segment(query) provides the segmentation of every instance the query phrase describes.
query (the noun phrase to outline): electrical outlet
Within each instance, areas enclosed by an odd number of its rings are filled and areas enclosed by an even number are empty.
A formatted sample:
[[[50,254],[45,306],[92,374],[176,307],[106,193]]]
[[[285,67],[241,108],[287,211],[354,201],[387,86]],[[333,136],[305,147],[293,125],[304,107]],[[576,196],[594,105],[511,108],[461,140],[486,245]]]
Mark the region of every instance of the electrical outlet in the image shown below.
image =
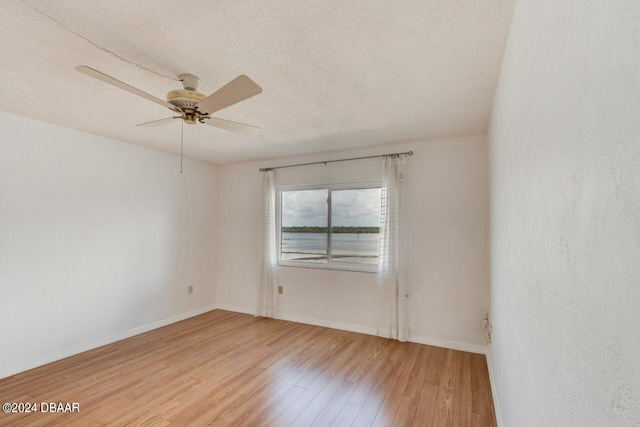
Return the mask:
[[[278,286],[278,294],[283,294],[283,286]]]
[[[194,286],[190,285],[188,287],[188,294],[192,294],[193,292],[193,287]]]

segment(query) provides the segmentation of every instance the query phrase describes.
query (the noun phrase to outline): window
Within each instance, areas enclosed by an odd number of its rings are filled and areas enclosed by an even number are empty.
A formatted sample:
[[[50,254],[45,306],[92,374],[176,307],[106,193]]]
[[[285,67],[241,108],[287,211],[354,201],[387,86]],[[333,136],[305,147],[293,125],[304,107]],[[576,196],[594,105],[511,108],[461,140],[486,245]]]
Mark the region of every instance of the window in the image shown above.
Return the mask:
[[[278,262],[282,265],[365,271],[376,271],[378,260],[378,240],[380,224],[381,190],[379,182],[367,183],[278,188]]]

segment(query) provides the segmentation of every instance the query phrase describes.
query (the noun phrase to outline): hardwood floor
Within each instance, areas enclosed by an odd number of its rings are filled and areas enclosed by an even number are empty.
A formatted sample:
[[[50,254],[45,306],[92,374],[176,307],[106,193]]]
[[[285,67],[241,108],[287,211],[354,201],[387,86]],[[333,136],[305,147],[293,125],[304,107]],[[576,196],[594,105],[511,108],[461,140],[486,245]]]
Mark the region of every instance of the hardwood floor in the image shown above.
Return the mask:
[[[433,426],[476,427],[495,426],[494,414],[485,356],[412,343],[404,343],[361,334],[217,310],[196,317],[0,380],[0,402],[27,402],[36,404],[37,413],[0,413],[0,426],[89,426],[118,425],[161,426],[171,425],[188,426]],[[42,412],[42,402],[79,404],[79,412]]]

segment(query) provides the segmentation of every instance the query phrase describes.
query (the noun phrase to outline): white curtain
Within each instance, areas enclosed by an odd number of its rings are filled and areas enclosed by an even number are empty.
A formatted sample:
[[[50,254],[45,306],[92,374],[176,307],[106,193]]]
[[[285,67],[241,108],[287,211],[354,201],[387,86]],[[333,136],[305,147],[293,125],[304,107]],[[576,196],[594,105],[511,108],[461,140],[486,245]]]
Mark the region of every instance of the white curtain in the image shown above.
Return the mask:
[[[382,188],[382,200],[378,273],[378,325],[377,332],[379,336],[396,339],[403,342],[408,340],[407,302],[408,296],[406,281],[403,272],[404,260],[402,242],[402,225],[400,207],[402,188],[404,177],[404,166],[407,157],[396,155],[390,155],[383,158]]]
[[[262,275],[258,290],[258,303],[256,312],[256,316],[276,318],[276,303],[275,296],[276,274],[277,259],[276,250],[276,214],[275,210],[276,204],[275,177],[274,171],[268,170],[263,172],[263,221],[262,225],[263,243],[263,262]]]

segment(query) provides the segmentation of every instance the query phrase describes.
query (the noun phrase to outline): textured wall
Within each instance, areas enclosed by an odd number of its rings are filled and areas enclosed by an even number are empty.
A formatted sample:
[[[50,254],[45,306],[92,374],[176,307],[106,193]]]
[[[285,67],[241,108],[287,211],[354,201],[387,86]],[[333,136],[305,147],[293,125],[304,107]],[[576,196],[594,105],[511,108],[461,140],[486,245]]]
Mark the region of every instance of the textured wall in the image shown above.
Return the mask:
[[[0,329],[3,333],[0,348],[0,377],[66,356],[206,309],[216,301],[214,277],[216,240],[216,166],[186,160],[183,174],[179,173],[179,158],[162,153],[0,112]],[[187,294],[187,285],[194,285],[194,294]]]
[[[493,341],[490,352],[497,403],[505,426],[617,426],[640,426],[640,4],[636,1],[590,1],[518,0],[490,125],[491,201],[491,313],[493,324]]]

